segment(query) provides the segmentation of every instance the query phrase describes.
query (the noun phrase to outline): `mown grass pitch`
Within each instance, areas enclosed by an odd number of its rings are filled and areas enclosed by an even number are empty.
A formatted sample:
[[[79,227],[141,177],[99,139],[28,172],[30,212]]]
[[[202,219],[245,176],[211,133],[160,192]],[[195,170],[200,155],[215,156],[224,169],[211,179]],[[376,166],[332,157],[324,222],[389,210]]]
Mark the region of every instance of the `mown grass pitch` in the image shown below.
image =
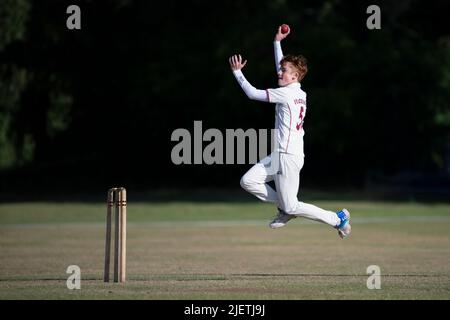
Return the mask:
[[[450,205],[389,202],[327,201],[311,202],[332,211],[346,207],[352,213],[353,231],[350,238],[341,241],[336,231],[323,224],[299,218],[291,221],[285,228],[270,230],[267,225],[274,213],[273,206],[255,201],[249,202],[168,202],[150,203],[129,201],[128,210],[127,269],[127,282],[123,284],[102,283],[105,233],[105,203],[18,203],[0,204],[0,299],[450,299]],[[369,290],[366,285],[367,277],[366,270],[369,265],[378,265],[381,269],[381,290]],[[81,269],[81,290],[69,290],[66,286],[68,265],[78,265]]]

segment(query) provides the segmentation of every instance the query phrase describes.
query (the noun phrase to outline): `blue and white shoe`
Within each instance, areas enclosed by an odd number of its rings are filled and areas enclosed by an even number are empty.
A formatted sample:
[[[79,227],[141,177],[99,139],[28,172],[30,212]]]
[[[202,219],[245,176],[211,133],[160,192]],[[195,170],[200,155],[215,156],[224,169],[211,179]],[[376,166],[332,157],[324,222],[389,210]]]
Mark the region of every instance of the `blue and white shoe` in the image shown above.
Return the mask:
[[[344,208],[340,211],[336,213],[340,220],[340,224],[335,227],[338,231],[338,235],[343,239],[349,236],[351,232],[350,218],[350,214],[348,210]]]
[[[295,215],[291,215],[286,213],[282,210],[279,207],[278,209],[278,213],[276,217],[274,219],[269,225],[272,229],[283,227],[287,222],[296,217]]]

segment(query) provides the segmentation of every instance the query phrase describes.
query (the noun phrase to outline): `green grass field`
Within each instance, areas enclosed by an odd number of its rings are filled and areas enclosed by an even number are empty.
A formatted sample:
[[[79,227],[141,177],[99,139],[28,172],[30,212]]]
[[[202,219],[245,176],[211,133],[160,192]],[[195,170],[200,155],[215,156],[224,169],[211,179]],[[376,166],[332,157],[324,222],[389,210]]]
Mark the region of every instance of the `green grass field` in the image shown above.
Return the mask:
[[[270,230],[267,225],[274,214],[273,207],[255,200],[250,202],[128,202],[127,282],[123,284],[106,283],[102,282],[105,233],[105,205],[101,203],[16,203],[0,204],[0,299],[297,299],[450,299],[450,204],[423,204],[402,202],[312,201],[316,205],[332,210],[347,207],[352,214],[353,233],[349,239],[341,240],[335,231],[326,225],[300,218],[292,220],[285,228]],[[81,290],[69,290],[66,286],[68,265],[78,265],[81,269]],[[378,265],[381,269],[381,290],[369,290],[366,285],[369,265]]]

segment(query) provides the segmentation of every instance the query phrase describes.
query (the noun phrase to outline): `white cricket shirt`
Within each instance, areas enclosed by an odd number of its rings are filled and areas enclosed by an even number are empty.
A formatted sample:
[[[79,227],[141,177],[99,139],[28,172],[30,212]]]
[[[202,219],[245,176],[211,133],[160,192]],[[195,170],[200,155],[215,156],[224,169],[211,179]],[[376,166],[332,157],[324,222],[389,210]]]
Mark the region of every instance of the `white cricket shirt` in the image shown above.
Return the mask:
[[[303,124],[306,112],[306,94],[301,88],[301,84],[296,82],[287,86],[274,89],[267,89],[267,100],[271,103],[276,103],[275,110],[275,127],[276,131],[275,142],[276,151],[300,156],[304,156],[303,140],[304,134]]]

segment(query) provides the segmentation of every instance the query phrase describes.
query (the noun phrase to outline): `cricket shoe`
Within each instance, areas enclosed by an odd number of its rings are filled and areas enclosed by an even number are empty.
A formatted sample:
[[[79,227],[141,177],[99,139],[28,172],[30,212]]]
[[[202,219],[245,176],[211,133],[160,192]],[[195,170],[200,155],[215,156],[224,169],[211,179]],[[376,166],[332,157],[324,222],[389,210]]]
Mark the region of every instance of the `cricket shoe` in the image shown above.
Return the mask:
[[[349,236],[351,232],[350,218],[350,214],[348,210],[344,208],[340,211],[336,213],[340,220],[340,224],[335,227],[338,231],[338,235],[343,239]]]
[[[279,207],[278,209],[278,213],[276,217],[274,219],[269,225],[272,229],[283,227],[287,222],[296,217],[295,215],[291,215],[286,213],[282,210]]]

